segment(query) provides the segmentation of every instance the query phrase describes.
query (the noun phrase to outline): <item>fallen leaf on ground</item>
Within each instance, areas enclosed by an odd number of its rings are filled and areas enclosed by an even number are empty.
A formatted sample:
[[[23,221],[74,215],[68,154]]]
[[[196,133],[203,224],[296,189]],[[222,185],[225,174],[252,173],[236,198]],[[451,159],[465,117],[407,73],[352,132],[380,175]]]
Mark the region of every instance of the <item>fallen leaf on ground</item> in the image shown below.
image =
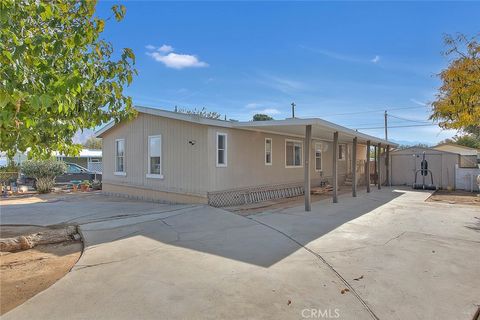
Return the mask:
[[[343,289],[341,290],[341,294],[344,294],[350,291],[348,288]]]
[[[362,279],[363,279],[364,276],[363,275],[359,276],[361,277],[355,278],[352,280],[358,281]]]

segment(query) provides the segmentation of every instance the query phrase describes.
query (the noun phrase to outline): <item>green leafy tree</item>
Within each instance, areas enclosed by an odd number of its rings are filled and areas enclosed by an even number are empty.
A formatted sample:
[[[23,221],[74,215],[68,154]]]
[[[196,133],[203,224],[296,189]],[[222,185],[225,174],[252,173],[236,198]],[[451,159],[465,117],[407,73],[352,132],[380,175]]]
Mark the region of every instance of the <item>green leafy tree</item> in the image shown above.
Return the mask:
[[[472,135],[462,135],[464,136],[455,137],[454,139],[455,143],[459,145],[468,147],[473,148],[480,149],[480,139],[479,139]]]
[[[455,144],[472,148],[480,149],[480,139],[474,135],[472,134],[469,134],[461,136],[456,136],[451,139],[446,139],[440,143],[448,143]]]
[[[418,143],[416,144],[411,144],[399,145],[397,149],[404,150],[402,149],[407,149],[412,147],[425,148],[429,148],[431,147],[427,144],[422,143]]]
[[[471,133],[480,133],[480,44],[477,40],[478,35],[472,38],[468,38],[464,35],[460,34],[455,37],[448,35],[445,36],[444,41],[447,48],[444,55],[451,58],[449,66],[439,74],[442,84],[437,95],[436,99],[432,104],[432,112],[430,119],[438,122],[441,128],[450,129],[455,129]]]
[[[23,152],[29,149],[29,156],[36,158],[48,158],[54,150],[67,155],[76,155],[81,148],[81,144],[74,144],[71,139],[79,129],[92,128],[112,120],[117,122],[135,116],[131,98],[123,94],[124,87],[130,85],[136,72],[134,68],[135,56],[131,49],[126,48],[114,59],[112,45],[101,37],[106,21],[113,17],[118,21],[122,20],[125,14],[125,6],[112,6],[112,17],[103,20],[95,15],[96,1],[76,1],[66,0],[44,1],[22,0],[0,0],[0,150],[7,152],[10,158],[18,151]]]
[[[57,160],[51,159],[45,160],[28,160],[22,163],[21,168],[22,173],[29,177],[35,178],[37,191],[40,193],[49,193],[54,186],[56,177],[66,172],[66,166],[65,162]]]
[[[265,114],[256,114],[254,115],[252,120],[255,121],[264,121],[273,120],[273,118],[272,117]]]
[[[102,139],[92,136],[88,138],[83,145],[85,148],[92,149],[102,149]]]

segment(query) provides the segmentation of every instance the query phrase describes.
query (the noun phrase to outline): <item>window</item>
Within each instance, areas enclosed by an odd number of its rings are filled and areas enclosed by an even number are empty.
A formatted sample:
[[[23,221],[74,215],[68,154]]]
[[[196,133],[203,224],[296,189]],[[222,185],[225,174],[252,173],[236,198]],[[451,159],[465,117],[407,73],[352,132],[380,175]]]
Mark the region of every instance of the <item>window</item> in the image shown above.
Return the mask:
[[[272,139],[270,138],[265,138],[265,165],[271,165],[272,163]]]
[[[161,135],[157,135],[153,136],[148,136],[148,172],[146,176],[148,178],[163,178],[162,173],[161,163],[162,145]]]
[[[315,146],[315,170],[318,171],[322,171],[322,144],[320,143],[316,143]]]
[[[302,167],[302,142],[300,141],[290,140],[286,140],[285,148],[286,160],[286,167]]]
[[[216,150],[216,163],[217,167],[226,167],[227,165],[227,134],[223,133],[217,133]]]
[[[125,140],[123,139],[118,139],[116,140],[115,141],[115,174],[118,175],[124,175],[126,174],[125,169]]]
[[[339,144],[338,147],[338,160],[345,160],[345,155],[346,145],[344,144]]]

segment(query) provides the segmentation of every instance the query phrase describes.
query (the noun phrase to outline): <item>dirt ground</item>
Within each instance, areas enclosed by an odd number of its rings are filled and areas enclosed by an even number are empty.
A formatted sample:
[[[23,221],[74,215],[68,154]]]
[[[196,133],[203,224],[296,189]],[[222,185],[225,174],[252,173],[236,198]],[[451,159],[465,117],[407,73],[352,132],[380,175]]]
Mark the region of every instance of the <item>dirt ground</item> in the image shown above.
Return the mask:
[[[65,191],[60,192],[54,192],[46,194],[31,193],[14,195],[9,196],[6,198],[0,198],[0,204],[5,205],[27,204],[51,202],[67,199],[74,197],[87,197],[101,193],[101,191],[93,191],[83,192],[79,191],[75,192]]]
[[[458,190],[456,191],[438,190],[427,199],[427,201],[432,202],[444,202],[452,204],[464,204],[480,206],[480,196],[478,196],[478,193]]]
[[[74,265],[78,260],[82,251],[82,243],[79,241],[72,241],[68,242],[45,245],[40,245],[28,250],[11,253],[9,252],[0,252],[0,315],[4,314],[50,286],[64,276]],[[2,226],[1,231],[1,237],[9,237],[41,231],[44,228],[26,226],[18,227],[8,227]]]

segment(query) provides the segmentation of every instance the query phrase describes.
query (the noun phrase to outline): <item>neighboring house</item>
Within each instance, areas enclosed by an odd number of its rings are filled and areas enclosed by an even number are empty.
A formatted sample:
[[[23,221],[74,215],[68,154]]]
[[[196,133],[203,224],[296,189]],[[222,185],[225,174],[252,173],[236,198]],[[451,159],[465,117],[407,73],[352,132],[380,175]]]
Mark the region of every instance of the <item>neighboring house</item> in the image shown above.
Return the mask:
[[[63,155],[57,153],[56,156],[57,160],[62,160],[66,162],[73,163],[77,164],[87,169],[92,172],[98,173],[102,173],[102,150],[96,150],[83,148],[79,155],[75,157],[67,157]]]
[[[56,152],[54,155],[58,160],[62,160],[66,162],[73,163],[77,164],[87,169],[92,172],[98,173],[102,173],[102,150],[97,150],[87,149],[83,148],[78,156],[74,157],[67,157]],[[20,165],[24,161],[28,159],[27,152],[23,153],[17,152],[13,159],[16,165]],[[5,153],[0,153],[0,166],[5,166],[9,163]]]
[[[415,172],[421,169],[421,162],[425,152],[425,158],[428,163],[428,169],[433,173],[433,184],[439,188],[444,189],[462,189],[471,191],[478,190],[475,182],[477,176],[480,172],[479,168],[462,168],[460,164],[462,160],[462,156],[457,153],[441,150],[435,148],[412,147],[404,149],[392,151],[390,155],[391,171],[391,185],[407,185],[412,186],[415,180]],[[417,174],[417,183],[422,183],[422,177],[420,173]],[[430,173],[425,180],[427,184],[431,183]]]
[[[433,149],[450,152],[456,153],[460,155],[460,162],[458,166],[468,168],[477,168],[480,163],[480,150],[476,149],[451,143],[443,143],[433,147]]]
[[[95,134],[103,139],[103,192],[136,198],[182,202],[209,203],[215,206],[225,206],[296,194],[305,187],[319,185],[324,182],[340,184],[355,171],[358,182],[362,182],[366,158],[366,143],[397,145],[320,119],[294,119],[248,122],[237,122],[209,119],[198,116],[144,107],[136,107],[139,113],[135,119],[116,124],[110,123]],[[353,141],[355,137],[357,153],[353,156]],[[338,137],[338,144],[333,143],[335,131]],[[312,139],[304,139],[310,129]],[[333,172],[334,160],[337,166],[337,175]],[[334,158],[333,150],[335,145],[338,149]],[[258,195],[261,199],[247,200]],[[310,148],[304,149],[305,144],[309,144]]]
[[[13,158],[13,162],[17,165],[22,165],[20,164],[26,160],[27,160],[27,155],[24,153],[17,152]],[[4,167],[8,165],[8,158],[6,152],[0,152],[0,167]]]

